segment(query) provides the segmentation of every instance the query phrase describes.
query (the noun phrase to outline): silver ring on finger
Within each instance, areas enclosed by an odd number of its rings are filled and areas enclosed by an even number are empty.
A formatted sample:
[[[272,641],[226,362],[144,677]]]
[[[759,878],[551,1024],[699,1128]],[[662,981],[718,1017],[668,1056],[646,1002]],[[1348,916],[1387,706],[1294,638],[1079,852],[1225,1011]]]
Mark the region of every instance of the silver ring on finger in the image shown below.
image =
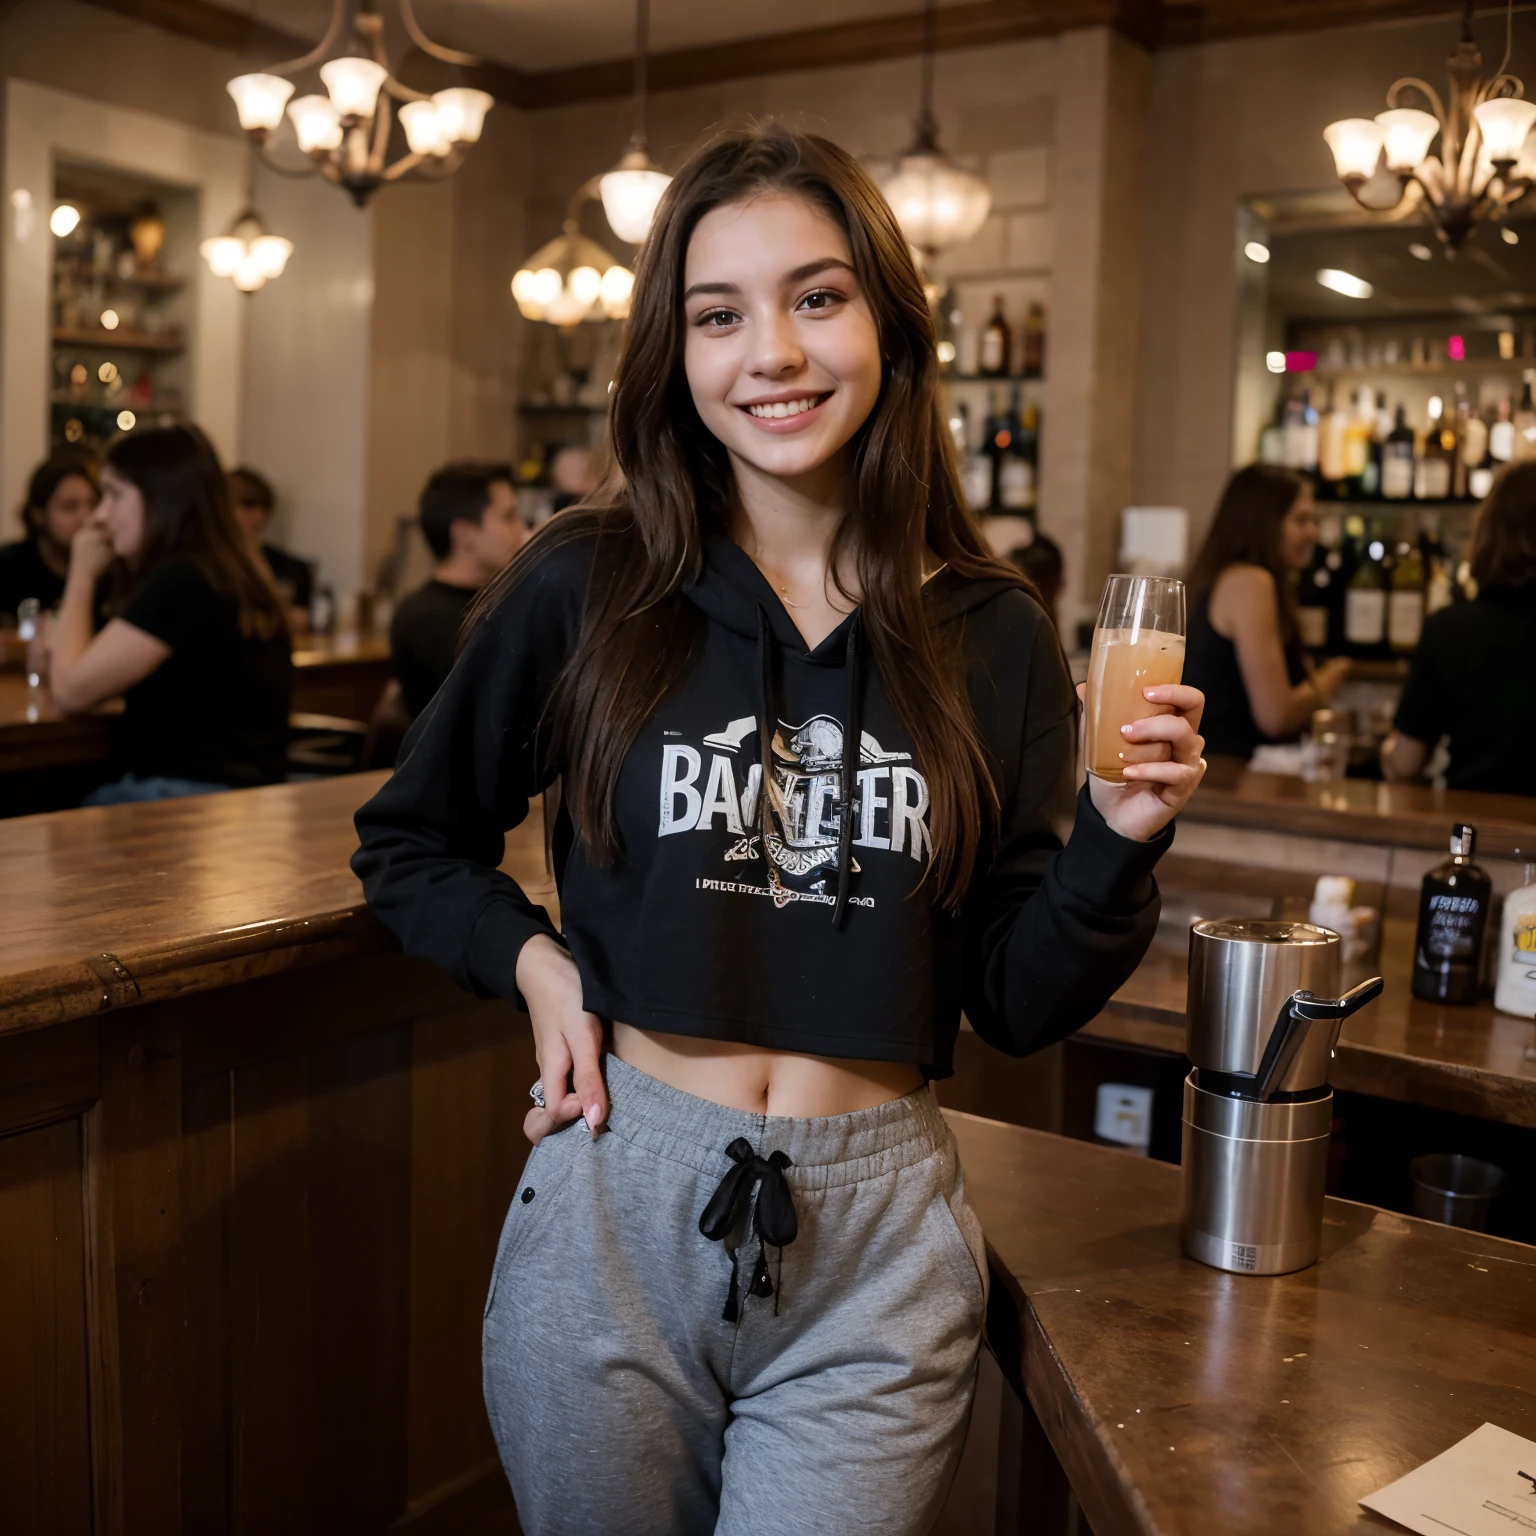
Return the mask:
[[[529,1096],[539,1110],[544,1110],[546,1106],[544,1088],[541,1079],[535,1081],[529,1090]]]

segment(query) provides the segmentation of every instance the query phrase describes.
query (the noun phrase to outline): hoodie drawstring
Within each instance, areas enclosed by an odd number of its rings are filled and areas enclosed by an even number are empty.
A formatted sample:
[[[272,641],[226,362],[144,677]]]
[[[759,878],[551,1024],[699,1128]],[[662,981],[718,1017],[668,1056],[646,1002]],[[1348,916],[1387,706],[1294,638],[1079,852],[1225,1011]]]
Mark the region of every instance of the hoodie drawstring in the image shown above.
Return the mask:
[[[851,619],[847,638],[845,702],[839,809],[839,847],[833,927],[842,930],[850,901],[855,794],[862,739],[862,617],[856,609]],[[774,696],[773,647],[770,621],[765,606],[757,604],[758,686],[758,727],[761,761],[758,815],[764,862],[770,862],[768,839],[771,832],[771,800],[774,768],[772,742],[777,713]]]

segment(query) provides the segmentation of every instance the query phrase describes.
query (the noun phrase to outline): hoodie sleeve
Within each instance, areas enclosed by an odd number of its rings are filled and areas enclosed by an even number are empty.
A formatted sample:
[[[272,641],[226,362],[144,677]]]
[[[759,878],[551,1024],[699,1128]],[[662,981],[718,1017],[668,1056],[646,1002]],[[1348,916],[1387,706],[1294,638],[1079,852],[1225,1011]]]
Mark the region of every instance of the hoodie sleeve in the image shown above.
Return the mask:
[[[480,996],[516,999],[516,960],[525,941],[538,934],[559,937],[546,912],[498,867],[505,853],[505,832],[526,819],[530,797],[544,790],[556,774],[538,731],[553,685],[578,632],[591,548],[572,544],[551,550],[472,633],[445,682],[405,738],[395,774],[354,817],[361,845],[351,861],[372,910],[398,937],[407,953],[434,961],[458,983]]]
[[[1011,734],[1018,744],[1000,765],[1001,822],[996,855],[974,883],[966,904],[965,1012],[977,1034],[1010,1055],[1028,1055],[1064,1038],[1093,1018],[1140,963],[1155,932],[1161,903],[1152,869],[1173,840],[1172,826],[1146,844],[1122,837],[1106,824],[1085,787],[1078,793],[1072,830],[1064,848],[1052,824],[1052,813],[1064,811],[1070,799],[1078,721],[1078,702],[1053,632],[1043,617],[1013,644],[1029,646],[1025,678],[971,686],[984,726],[988,714],[1012,713],[999,692],[1025,684],[1022,725]]]

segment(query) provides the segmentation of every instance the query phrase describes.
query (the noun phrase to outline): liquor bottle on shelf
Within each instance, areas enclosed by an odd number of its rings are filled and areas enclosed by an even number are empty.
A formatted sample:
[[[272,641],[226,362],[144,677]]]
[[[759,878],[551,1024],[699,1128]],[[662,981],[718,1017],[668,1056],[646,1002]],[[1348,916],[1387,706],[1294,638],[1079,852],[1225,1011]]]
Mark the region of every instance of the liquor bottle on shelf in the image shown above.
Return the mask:
[[[987,509],[994,514],[1002,510],[1002,467],[1012,445],[1012,434],[1006,410],[1000,402],[999,392],[995,389],[989,392],[989,407],[984,436],[984,447],[990,463],[991,473]]]
[[[1012,392],[1007,414],[1008,446],[999,461],[998,498],[1002,509],[1007,512],[1022,513],[1032,509],[1035,501],[1034,465],[1022,452],[1023,427],[1020,390],[1016,386]]]
[[[1463,462],[1467,465],[1464,494],[1474,500],[1482,500],[1489,492],[1498,464],[1492,453],[1492,425],[1481,413],[1473,412],[1469,416],[1463,436],[1461,453]]]
[[[1343,391],[1335,387],[1331,404],[1321,414],[1317,430],[1317,466],[1320,494],[1341,499],[1347,495],[1348,459],[1347,439],[1349,419],[1343,407]]]
[[[1278,396],[1274,416],[1261,432],[1259,443],[1259,461],[1267,465],[1282,466],[1285,461],[1285,417],[1287,402],[1284,396]]]
[[[1024,404],[1019,433],[1016,442],[1016,452],[1028,467],[1028,509],[1033,513],[1038,501],[1039,467],[1039,448],[1041,428],[1040,411],[1034,399],[1030,397]]]
[[[1315,474],[1318,466],[1318,413],[1312,404],[1310,388],[1304,388],[1300,397],[1289,400],[1286,406],[1284,432],[1284,457],[1285,467],[1307,474]]]
[[[1415,475],[1415,435],[1406,422],[1406,407],[1400,402],[1396,408],[1394,425],[1383,445],[1381,494],[1384,499],[1395,500],[1407,499],[1413,494]]]
[[[1536,408],[1532,399],[1532,383],[1536,376],[1536,370],[1526,370],[1523,376],[1522,389],[1519,403],[1514,415],[1514,458],[1521,460],[1536,457]]]
[[[1330,550],[1329,531],[1333,536],[1333,542],[1338,541],[1339,519],[1333,516],[1320,519],[1320,525],[1331,524],[1331,530],[1321,525],[1311,564],[1300,576],[1297,595],[1297,613],[1299,637],[1304,647],[1315,652],[1325,651],[1329,645],[1333,574],[1328,564]]]
[[[1494,422],[1490,425],[1488,450],[1495,469],[1513,458],[1515,454],[1515,431],[1512,419],[1511,402],[1507,396],[1499,401]]]
[[[1011,332],[1004,314],[1002,294],[994,297],[994,311],[982,330],[978,358],[978,371],[982,376],[1000,377],[1008,374],[1011,345]]]
[[[1445,427],[1443,398],[1437,395],[1430,397],[1428,404],[1429,423],[1425,435],[1422,455],[1415,464],[1413,493],[1416,500],[1445,501],[1451,494],[1454,434]],[[1447,449],[1447,438],[1452,446]]]
[[[1396,654],[1408,654],[1416,649],[1421,635],[1426,606],[1425,575],[1422,557],[1418,548],[1405,542],[1399,542],[1392,571],[1388,610],[1388,642]]]
[[[1370,541],[1362,552],[1348,585],[1345,604],[1344,638],[1349,652],[1362,657],[1373,657],[1382,654],[1387,634],[1387,596],[1388,574],[1383,562],[1383,545],[1379,524],[1373,523],[1370,530]]]
[[[1479,492],[1474,489],[1474,477],[1484,468],[1488,453],[1488,426],[1481,414],[1473,410],[1465,397],[1463,386],[1458,383],[1458,412],[1457,429],[1459,441],[1456,466],[1453,477],[1453,495],[1458,499],[1486,494],[1486,490]]]
[[[1412,982],[1415,997],[1459,1006],[1477,1001],[1484,934],[1492,898],[1492,884],[1486,873],[1474,861],[1476,833],[1473,826],[1459,822],[1453,829],[1450,844],[1451,858],[1429,871],[1422,883]]]
[[[948,374],[956,370],[959,340],[963,321],[963,312],[956,289],[951,284],[939,298],[937,313],[938,324],[937,355],[941,373]]]
[[[1022,330],[1020,371],[1027,377],[1036,378],[1043,376],[1046,338],[1046,320],[1044,308],[1037,300],[1028,305]]]
[[[1420,535],[1419,545],[1425,580],[1425,617],[1453,604],[1455,597],[1452,563],[1446,551],[1438,520],[1433,517],[1426,517]]]
[[[970,429],[969,408],[965,401],[960,401],[948,419],[948,425],[956,457],[956,463],[963,467],[968,454],[971,434]]]
[[[1372,397],[1369,388],[1362,386],[1357,392],[1345,429],[1345,465],[1346,483],[1343,494],[1358,499],[1374,493],[1367,490],[1371,462],[1370,452],[1374,415]]]

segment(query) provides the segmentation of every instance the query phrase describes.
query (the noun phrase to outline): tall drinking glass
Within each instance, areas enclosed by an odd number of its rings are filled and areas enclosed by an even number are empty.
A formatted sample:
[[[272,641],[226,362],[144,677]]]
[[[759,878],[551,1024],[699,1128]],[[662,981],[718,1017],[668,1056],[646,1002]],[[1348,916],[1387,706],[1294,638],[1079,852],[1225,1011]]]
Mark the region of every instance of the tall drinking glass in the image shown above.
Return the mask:
[[[1107,578],[1092,642],[1086,700],[1086,765],[1088,773],[1109,783],[1124,784],[1125,764],[1159,760],[1166,754],[1161,743],[1131,744],[1120,734],[1123,725],[1170,710],[1145,700],[1144,688],[1181,682],[1185,651],[1185,588],[1183,582],[1172,578],[1116,575]]]

